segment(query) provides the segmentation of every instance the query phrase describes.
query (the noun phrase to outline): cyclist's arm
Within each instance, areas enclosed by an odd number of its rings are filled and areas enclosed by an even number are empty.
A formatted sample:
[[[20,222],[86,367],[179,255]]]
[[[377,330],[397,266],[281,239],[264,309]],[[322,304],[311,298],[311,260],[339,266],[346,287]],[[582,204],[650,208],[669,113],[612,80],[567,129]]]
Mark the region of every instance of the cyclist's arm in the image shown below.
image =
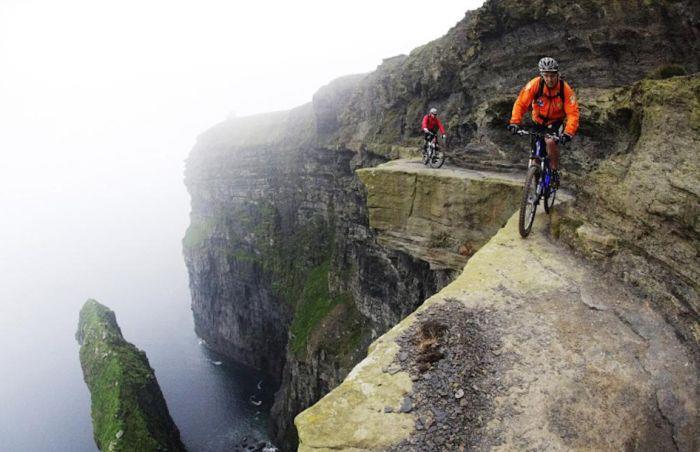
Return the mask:
[[[565,81],[564,86],[564,92],[565,96],[564,103],[564,108],[566,115],[566,124],[565,133],[572,136],[576,133],[579,126],[579,108],[576,96],[572,88]]]
[[[509,124],[520,124],[526,112],[527,112],[531,105],[535,95],[535,91],[538,87],[537,83],[540,82],[538,78],[532,80],[520,91],[519,95],[514,104],[511,117]]]
[[[445,130],[441,122],[437,117],[436,119],[439,129],[440,133],[443,135],[445,134]]]
[[[426,131],[428,129],[427,125],[428,119],[428,115],[425,115],[423,118],[421,126],[421,129],[422,131]]]

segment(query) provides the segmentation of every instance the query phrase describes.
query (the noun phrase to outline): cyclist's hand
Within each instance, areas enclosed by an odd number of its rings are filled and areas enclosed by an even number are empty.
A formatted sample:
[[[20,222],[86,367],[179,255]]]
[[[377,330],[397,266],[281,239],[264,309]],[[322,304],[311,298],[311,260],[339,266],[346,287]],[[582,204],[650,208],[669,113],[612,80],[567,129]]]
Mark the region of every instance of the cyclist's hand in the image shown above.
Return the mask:
[[[423,132],[426,133],[430,134],[431,133],[426,127],[425,129],[424,127]]]
[[[514,136],[520,130],[520,126],[517,124],[509,124],[507,127],[508,131],[510,131]]]
[[[559,140],[559,141],[562,145],[566,145],[568,143],[572,140],[572,136],[566,133],[562,134]]]

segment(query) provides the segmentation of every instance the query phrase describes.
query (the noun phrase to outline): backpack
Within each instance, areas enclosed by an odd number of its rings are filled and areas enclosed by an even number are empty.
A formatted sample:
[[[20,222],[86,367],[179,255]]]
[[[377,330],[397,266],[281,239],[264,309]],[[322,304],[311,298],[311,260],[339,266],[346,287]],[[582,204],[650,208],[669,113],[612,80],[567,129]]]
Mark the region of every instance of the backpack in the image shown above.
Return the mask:
[[[562,107],[565,105],[564,82],[560,76],[558,95],[556,96],[551,96],[547,95],[546,97],[550,98],[555,97],[561,97]],[[534,100],[536,100],[543,96],[545,82],[543,78],[540,78],[539,85],[538,93]],[[541,118],[546,122],[548,119],[546,116]]]
[[[564,83],[563,78],[562,80],[560,76],[559,84],[559,88],[558,95],[561,99],[563,105],[565,104]],[[540,77],[538,93],[535,99],[538,99],[544,95],[543,93],[545,84],[544,79]],[[558,96],[545,96],[549,98],[554,97]]]

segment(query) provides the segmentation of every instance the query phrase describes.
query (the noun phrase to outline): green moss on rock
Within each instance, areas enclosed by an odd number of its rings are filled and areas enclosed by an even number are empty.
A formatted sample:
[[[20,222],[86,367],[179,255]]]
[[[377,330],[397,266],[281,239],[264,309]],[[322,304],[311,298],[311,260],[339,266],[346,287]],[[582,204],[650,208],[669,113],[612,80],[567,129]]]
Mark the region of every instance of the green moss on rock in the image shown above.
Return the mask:
[[[648,78],[653,79],[665,79],[676,76],[680,76],[687,75],[687,72],[684,67],[676,64],[667,65],[661,66],[652,71],[648,76]]]
[[[91,393],[91,408],[95,442],[100,450],[111,451],[185,451],[178,430],[171,418],[161,391],[145,353],[124,340],[113,311],[91,298],[84,305],[80,312],[80,318],[76,338],[81,345],[80,359],[85,381]]]
[[[193,221],[188,228],[182,241],[183,247],[188,248],[195,248],[201,244],[211,235],[212,227],[209,223],[203,222],[195,222]]]
[[[307,342],[309,335],[315,328],[323,317],[325,317],[333,308],[337,304],[337,300],[329,294],[328,281],[329,264],[325,262],[310,272],[308,276],[300,297],[291,327],[292,338],[291,343],[292,350],[296,353],[302,352]]]

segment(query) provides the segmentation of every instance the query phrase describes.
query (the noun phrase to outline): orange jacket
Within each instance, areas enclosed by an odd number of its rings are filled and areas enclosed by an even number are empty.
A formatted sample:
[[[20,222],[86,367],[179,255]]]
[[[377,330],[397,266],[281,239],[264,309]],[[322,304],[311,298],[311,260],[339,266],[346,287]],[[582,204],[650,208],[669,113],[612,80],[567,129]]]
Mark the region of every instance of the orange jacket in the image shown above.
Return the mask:
[[[545,84],[540,98],[536,99],[539,90],[541,77],[537,76],[527,83],[520,93],[512,109],[511,124],[520,124],[526,111],[532,106],[532,118],[535,123],[547,125],[562,120],[566,117],[566,124],[565,133],[573,136],[577,131],[579,124],[579,109],[575,93],[568,83],[564,82],[564,106],[559,93],[559,83],[551,91]]]

